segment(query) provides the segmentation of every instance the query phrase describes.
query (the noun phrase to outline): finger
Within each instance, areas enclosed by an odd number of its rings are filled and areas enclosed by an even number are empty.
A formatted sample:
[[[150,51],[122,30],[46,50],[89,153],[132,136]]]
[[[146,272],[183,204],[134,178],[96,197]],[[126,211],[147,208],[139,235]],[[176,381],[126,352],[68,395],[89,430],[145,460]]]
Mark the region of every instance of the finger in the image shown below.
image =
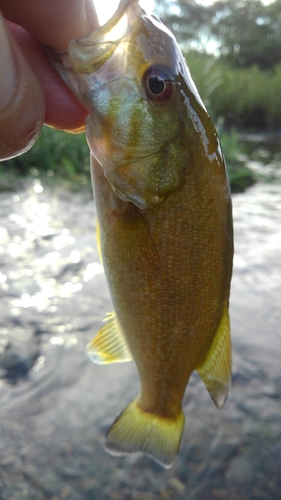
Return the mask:
[[[2,160],[16,156],[30,148],[33,144],[38,136],[44,120],[45,112],[45,106],[43,92],[34,74],[30,68],[12,36],[9,32],[5,24],[4,18],[0,15],[0,65],[1,69],[0,88],[0,157]]]
[[[26,59],[32,67],[35,74],[43,90],[46,106],[45,123],[55,128],[71,131],[77,131],[84,127],[84,123],[88,112],[77,100],[74,95],[59,76],[50,63],[41,44],[31,35],[22,28],[9,22],[9,26]]]
[[[75,38],[80,38],[85,36],[95,29],[98,25],[98,23],[92,0],[16,0],[10,1],[4,0],[0,0],[0,7],[6,19],[22,26],[38,40],[42,43],[57,50],[63,50],[67,49],[69,41]]]
[[[87,113],[68,88],[52,68],[41,46],[36,40],[34,35],[45,44],[60,49],[66,48],[70,40],[77,37],[82,37],[97,28],[98,22],[92,0],[47,0],[24,0],[16,0],[10,1],[0,0],[0,5],[9,19],[13,19],[17,24],[10,23],[12,31],[27,60],[35,73],[43,89],[46,105],[46,111],[45,122],[53,127],[73,131],[83,128],[85,117]],[[33,35],[28,34],[20,25],[25,26]]]

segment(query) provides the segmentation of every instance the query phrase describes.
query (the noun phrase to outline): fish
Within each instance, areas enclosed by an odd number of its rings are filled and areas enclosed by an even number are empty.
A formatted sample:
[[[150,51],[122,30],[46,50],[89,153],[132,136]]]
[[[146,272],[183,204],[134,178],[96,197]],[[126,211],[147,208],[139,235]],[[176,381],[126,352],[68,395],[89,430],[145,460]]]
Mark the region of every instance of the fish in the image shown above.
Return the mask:
[[[137,0],[121,0],[116,12],[108,22],[83,39],[72,40],[67,51],[48,55],[56,69],[89,112],[86,122],[86,134],[91,153],[91,171],[97,216],[97,234],[99,251],[114,309],[106,318],[103,326],[87,347],[87,354],[94,363],[104,364],[134,360],[140,380],[140,392],[117,418],[106,433],[106,450],[115,455],[145,453],[166,468],[171,467],[178,452],[185,421],[182,404],[191,373],[197,371],[216,406],[220,409],[224,404],[231,386],[231,346],[229,312],[229,300],[233,254],[233,233],[231,197],[225,162],[217,133],[196,88],[187,65],[174,36],[158,18],[144,10]]]

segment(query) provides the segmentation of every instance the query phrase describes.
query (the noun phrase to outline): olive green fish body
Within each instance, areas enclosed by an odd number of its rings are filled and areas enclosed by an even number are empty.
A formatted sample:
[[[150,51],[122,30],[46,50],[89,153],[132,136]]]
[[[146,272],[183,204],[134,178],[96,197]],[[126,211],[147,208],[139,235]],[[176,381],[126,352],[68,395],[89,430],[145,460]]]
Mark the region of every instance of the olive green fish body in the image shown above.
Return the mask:
[[[202,362],[211,344],[228,301],[229,287],[229,275],[225,273],[229,254],[231,253],[231,237],[225,238],[226,227],[231,227],[231,216],[228,198],[224,196],[219,207],[217,200],[217,188],[212,190],[210,183],[202,174],[201,187],[191,173],[181,191],[175,193],[162,203],[160,211],[158,207],[142,211],[130,203],[122,202],[112,190],[98,164],[94,162],[93,171],[96,201],[101,232],[103,262],[116,313],[138,368],[142,389],[140,402],[143,409],[160,415],[173,416],[179,412],[186,385],[191,374]]]
[[[232,266],[233,244],[230,192],[224,162],[216,132],[196,90],[174,37],[154,16],[148,16],[134,0],[122,0],[116,13],[107,24],[85,39],[71,42],[68,54],[55,55],[55,64],[66,81],[89,110],[87,137],[92,153],[92,175],[98,222],[98,237],[101,256],[115,312],[108,315],[106,323],[88,346],[88,353],[93,362],[104,363],[135,360],[141,383],[140,395],[122,413],[107,433],[107,449],[118,454],[142,451],[152,456],[166,467],[170,466],[178,449],[184,424],[182,401],[191,372],[197,370],[218,408],[223,405],[229,390],[231,374],[231,353],[228,306]]]

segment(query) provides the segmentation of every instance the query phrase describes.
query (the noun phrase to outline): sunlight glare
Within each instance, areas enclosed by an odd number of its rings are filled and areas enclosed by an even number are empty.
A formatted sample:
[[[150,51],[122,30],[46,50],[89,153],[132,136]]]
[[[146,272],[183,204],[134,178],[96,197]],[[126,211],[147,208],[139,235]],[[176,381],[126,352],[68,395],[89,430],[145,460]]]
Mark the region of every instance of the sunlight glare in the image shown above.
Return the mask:
[[[197,3],[203,5],[207,6],[213,4],[217,1],[219,0],[197,0]],[[268,5],[276,0],[262,0],[262,2],[264,5]]]
[[[101,25],[105,24],[108,20],[113,14],[116,10],[120,0],[93,0],[96,10],[99,21]],[[155,6],[154,0],[140,0],[140,4],[148,14],[152,12]],[[197,3],[207,6],[213,3],[218,0],[197,0]],[[262,0],[263,4],[267,5],[273,2],[275,0]]]
[[[116,10],[119,3],[119,0],[93,0],[96,10],[99,21],[101,25],[105,24],[110,18]],[[148,13],[152,11],[154,7],[154,0],[140,0],[140,4]]]

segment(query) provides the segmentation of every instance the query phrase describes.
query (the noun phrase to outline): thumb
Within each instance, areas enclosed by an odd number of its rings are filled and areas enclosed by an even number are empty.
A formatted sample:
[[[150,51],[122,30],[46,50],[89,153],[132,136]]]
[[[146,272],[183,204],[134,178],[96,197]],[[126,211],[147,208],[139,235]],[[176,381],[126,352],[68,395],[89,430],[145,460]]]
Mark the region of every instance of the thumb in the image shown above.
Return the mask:
[[[45,106],[43,92],[36,78],[8,29],[1,14],[0,15],[0,66],[1,70],[0,87],[0,159],[3,160],[16,156],[30,149],[39,135],[44,120],[45,112]]]

